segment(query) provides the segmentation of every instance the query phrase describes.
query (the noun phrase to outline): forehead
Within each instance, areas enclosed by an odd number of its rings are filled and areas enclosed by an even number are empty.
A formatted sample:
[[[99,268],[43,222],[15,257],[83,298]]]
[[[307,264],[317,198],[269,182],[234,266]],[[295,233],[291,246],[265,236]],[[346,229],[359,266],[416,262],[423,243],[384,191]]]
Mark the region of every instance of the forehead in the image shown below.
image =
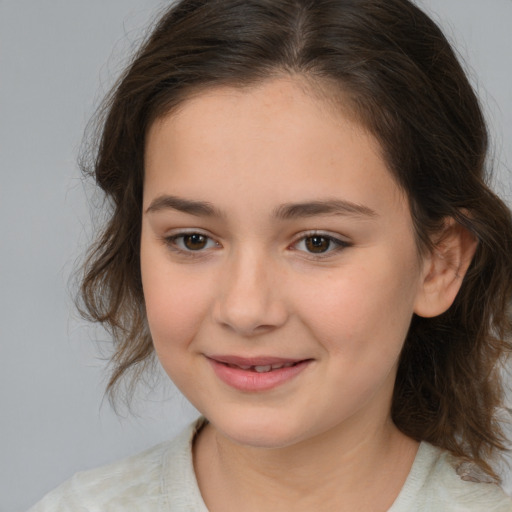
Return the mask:
[[[148,132],[145,155],[145,196],[157,194],[164,187],[177,187],[185,194],[209,194],[212,185],[222,183],[239,197],[246,195],[248,199],[255,190],[267,190],[267,197],[290,201],[303,200],[305,196],[317,195],[350,194],[355,202],[366,200],[367,193],[373,194],[377,200],[401,199],[401,193],[385,164],[379,143],[364,127],[347,114],[348,108],[334,108],[332,101],[325,100],[320,93],[311,94],[309,84],[291,79],[277,79],[248,88],[219,87],[196,94],[183,102],[179,109],[155,121]],[[385,197],[380,193],[385,189],[390,193]]]

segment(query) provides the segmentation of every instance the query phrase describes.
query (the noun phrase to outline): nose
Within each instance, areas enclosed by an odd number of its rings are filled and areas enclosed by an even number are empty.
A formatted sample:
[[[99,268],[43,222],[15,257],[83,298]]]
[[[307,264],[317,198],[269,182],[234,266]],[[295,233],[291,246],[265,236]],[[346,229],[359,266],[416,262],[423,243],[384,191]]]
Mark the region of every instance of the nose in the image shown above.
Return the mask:
[[[251,337],[271,331],[282,326],[288,318],[288,312],[286,303],[283,299],[283,274],[275,264],[263,255],[259,255],[254,251],[246,250],[244,254],[240,254],[227,263],[219,277],[220,283],[214,309],[215,321],[224,327],[233,331],[245,337]]]

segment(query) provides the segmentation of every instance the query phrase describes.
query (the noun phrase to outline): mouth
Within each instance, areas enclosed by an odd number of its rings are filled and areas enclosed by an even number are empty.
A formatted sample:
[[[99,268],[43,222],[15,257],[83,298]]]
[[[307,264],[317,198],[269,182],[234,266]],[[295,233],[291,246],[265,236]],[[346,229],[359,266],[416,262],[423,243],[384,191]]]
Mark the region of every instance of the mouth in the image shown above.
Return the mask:
[[[288,368],[294,366],[301,361],[294,363],[275,364],[267,365],[238,365],[223,363],[232,368],[239,368],[246,371],[252,371],[258,373],[265,373],[283,368]]]
[[[225,364],[229,367],[241,369],[247,371],[254,371],[258,373],[265,373],[271,371],[294,366],[305,360],[306,359],[297,359],[274,357],[268,356],[247,358],[243,357],[227,355],[213,355],[206,357],[221,364]]]
[[[245,358],[234,356],[206,356],[212,366],[215,373],[224,383],[231,387],[241,391],[252,392],[269,390],[281,385],[293,379],[309,366],[313,359],[290,359],[271,357]]]

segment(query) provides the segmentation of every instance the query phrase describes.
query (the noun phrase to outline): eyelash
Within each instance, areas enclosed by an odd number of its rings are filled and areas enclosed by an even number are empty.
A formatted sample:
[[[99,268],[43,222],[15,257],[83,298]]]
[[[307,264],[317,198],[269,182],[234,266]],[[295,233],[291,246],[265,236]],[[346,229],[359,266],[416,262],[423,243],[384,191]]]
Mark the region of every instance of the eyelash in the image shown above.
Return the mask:
[[[194,257],[203,256],[204,249],[210,249],[213,247],[206,247],[210,242],[214,243],[217,248],[221,246],[216,242],[209,236],[205,234],[198,231],[189,231],[180,233],[166,237],[164,237],[164,241],[168,248],[176,252],[190,257]],[[195,250],[184,247],[179,247],[178,240],[180,240],[183,244],[186,237],[192,237],[195,236],[203,237],[206,241],[206,246]]]
[[[307,254],[309,258],[318,259],[326,258],[352,245],[348,242],[340,239],[328,234],[321,232],[314,231],[302,235],[293,242],[288,248],[299,251]],[[203,256],[206,249],[218,248],[221,245],[211,237],[203,233],[196,231],[189,231],[180,233],[163,238],[165,243],[171,250],[189,257],[196,257]],[[302,250],[296,247],[301,243],[306,244],[308,239],[316,238],[327,242],[328,244],[326,251],[315,253],[306,249]],[[193,236],[203,237],[205,240],[205,246],[195,250],[178,245],[180,240],[183,245],[185,237],[195,237]],[[207,247],[212,241],[214,246]]]
[[[309,258],[320,259],[329,257],[351,246],[349,242],[338,238],[323,232],[314,231],[304,234],[289,246],[295,248],[301,243],[306,244],[308,239],[318,238],[327,241],[329,245],[326,251],[317,253],[306,250],[301,251],[308,255]],[[299,248],[294,250],[300,250]]]

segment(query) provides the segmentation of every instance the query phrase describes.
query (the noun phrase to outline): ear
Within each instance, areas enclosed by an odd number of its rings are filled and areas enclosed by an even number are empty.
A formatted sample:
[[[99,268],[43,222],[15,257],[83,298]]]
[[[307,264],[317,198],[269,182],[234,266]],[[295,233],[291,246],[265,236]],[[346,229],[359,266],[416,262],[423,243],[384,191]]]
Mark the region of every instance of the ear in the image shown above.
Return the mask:
[[[423,273],[419,291],[416,298],[414,312],[418,315],[424,317],[435,317],[447,311],[452,304],[460,288],[466,272],[471,262],[477,247],[477,240],[468,230],[451,218],[446,220],[445,224],[441,233],[436,235],[434,242],[434,246],[429,254],[425,255],[423,259]]]

